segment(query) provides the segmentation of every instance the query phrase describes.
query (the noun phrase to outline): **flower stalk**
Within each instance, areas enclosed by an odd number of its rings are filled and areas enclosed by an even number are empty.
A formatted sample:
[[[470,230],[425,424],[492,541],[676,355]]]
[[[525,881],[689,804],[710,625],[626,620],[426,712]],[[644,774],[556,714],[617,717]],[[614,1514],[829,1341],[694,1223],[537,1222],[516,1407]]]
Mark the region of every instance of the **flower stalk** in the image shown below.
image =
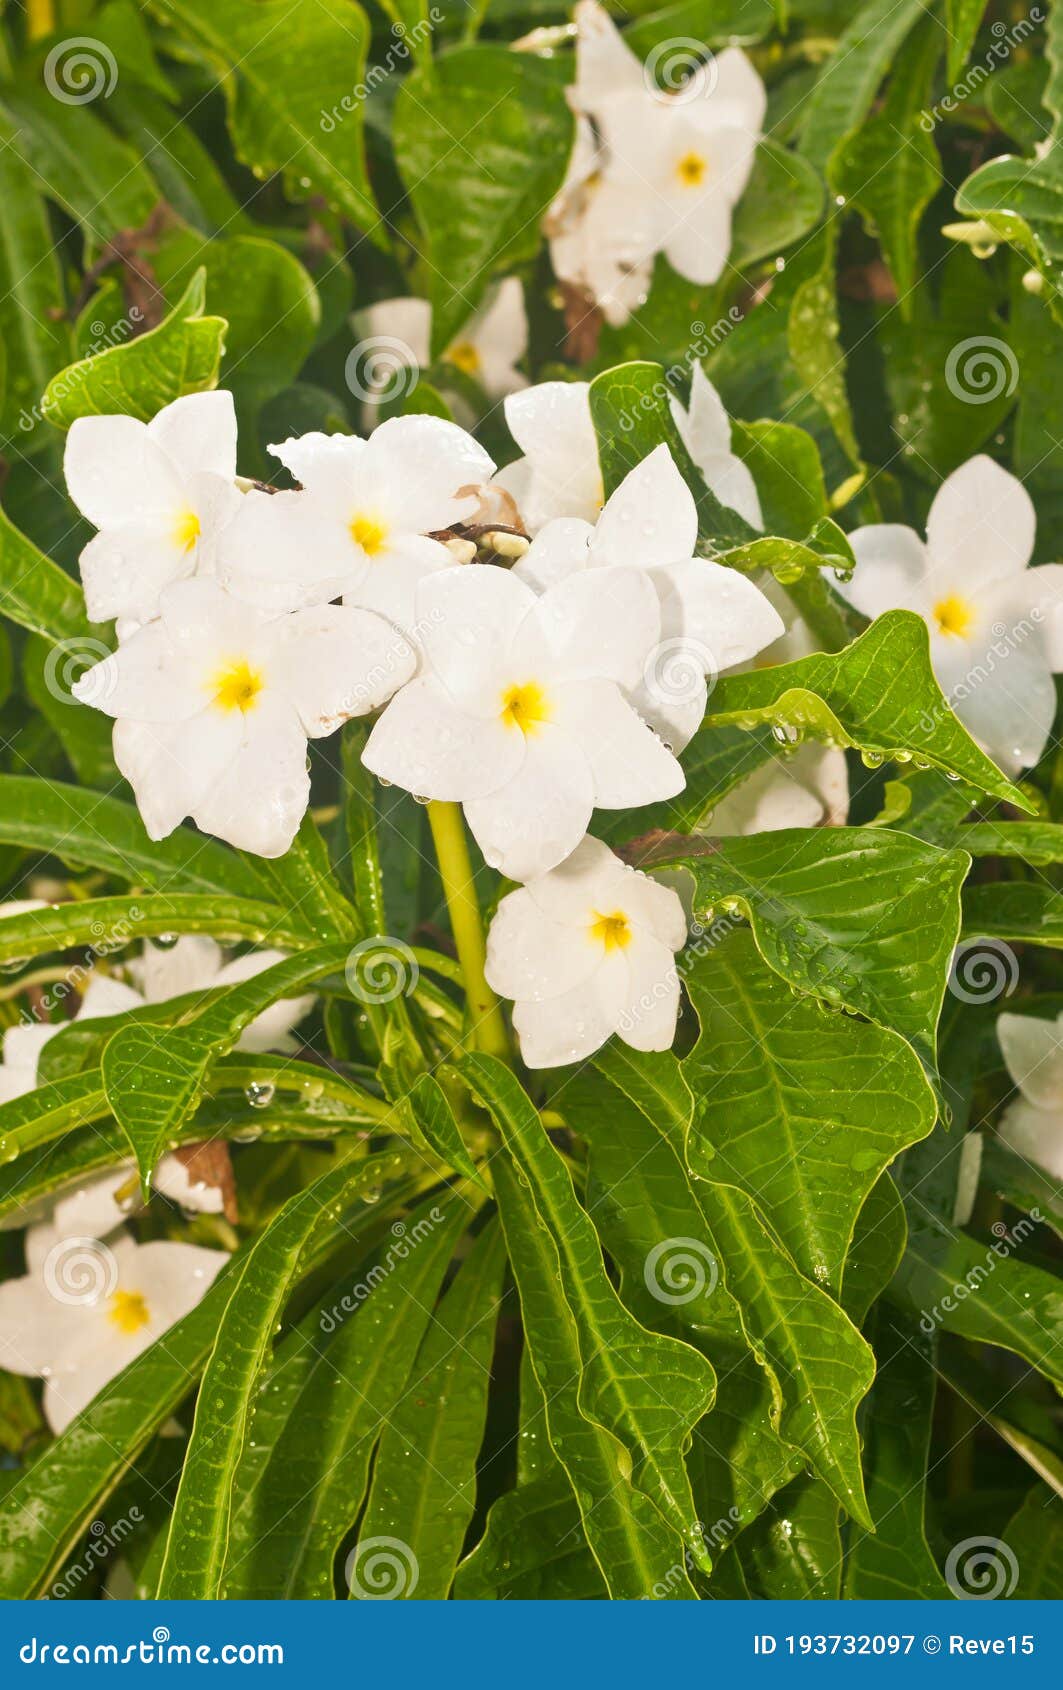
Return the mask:
[[[482,920],[474,886],[473,873],[460,806],[452,802],[432,801],[427,806],[430,825],[459,961],[461,966],[472,1025],[472,1040],[478,1049],[509,1062],[511,1054],[508,1035],[499,1001],[488,985],[484,973],[486,950]]]

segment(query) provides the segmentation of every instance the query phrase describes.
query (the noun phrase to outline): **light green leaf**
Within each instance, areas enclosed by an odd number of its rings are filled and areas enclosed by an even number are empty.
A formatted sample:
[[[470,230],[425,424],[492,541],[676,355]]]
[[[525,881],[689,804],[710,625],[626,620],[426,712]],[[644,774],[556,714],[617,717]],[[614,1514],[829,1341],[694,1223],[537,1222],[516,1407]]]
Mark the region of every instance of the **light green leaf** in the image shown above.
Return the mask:
[[[608,1594],[606,1583],[586,1544],[575,1494],[562,1466],[553,1466],[547,1473],[500,1496],[491,1508],[483,1538],[458,1569],[453,1594],[456,1599],[476,1601],[502,1599],[531,1601],[600,1599]]]
[[[946,76],[949,83],[954,84],[960,80],[976,37],[986,6],[986,0],[945,0],[945,21],[947,41],[947,55]]]
[[[476,1461],[483,1440],[492,1357],[506,1258],[501,1227],[494,1220],[479,1236],[435,1312],[411,1369],[410,1384],[389,1414],[380,1439],[360,1539],[394,1535],[413,1552],[420,1572],[417,1586],[399,1593],[422,1601],[446,1599],[476,1501]],[[569,1491],[569,1512],[576,1514],[575,1500]]]
[[[211,389],[217,384],[226,326],[223,318],[203,316],[207,272],[201,269],[195,273],[179,301],[158,327],[126,343],[111,347],[68,368],[50,382],[41,404],[46,419],[62,430],[80,416],[126,413],[147,422],[163,407],[182,395]]]
[[[1032,1487],[1023,1504],[1009,1522],[1002,1541],[1011,1549],[1018,1567],[1018,1579],[1009,1594],[1015,1600],[1059,1601],[1063,1594],[1063,1501],[1044,1483]]]
[[[97,661],[107,653],[103,643],[91,635],[84,608],[84,597],[80,586],[18,530],[4,511],[0,510],[0,614],[47,639],[53,644],[63,646],[75,660]]]
[[[775,1600],[838,1600],[843,1558],[838,1501],[821,1480],[805,1475],[793,1481],[773,1499],[765,1513],[739,1537],[734,1552],[742,1566],[752,1596]]]
[[[541,219],[562,183],[574,136],[573,118],[554,68],[529,54],[514,53],[494,44],[453,48],[437,58],[431,70],[415,69],[404,81],[395,102],[392,137],[397,161],[428,248],[429,294],[433,307],[433,351],[437,353],[450,343],[480,301],[491,277],[503,268],[533,256],[539,250]]]
[[[821,217],[825,198],[823,182],[809,161],[768,139],[762,139],[756,151],[750,180],[735,210],[729,264],[742,272],[767,257],[784,252],[813,229]]]
[[[682,1068],[698,1104],[686,1145],[687,1162],[696,1176],[740,1185],[761,1207],[801,1271],[837,1295],[859,1211],[880,1174],[904,1147],[932,1131],[937,1105],[918,1061],[902,1040],[881,1029],[821,1010],[811,999],[799,998],[761,961],[749,932],[735,932],[697,958],[684,981],[701,1026],[701,1038]]]
[[[916,278],[918,228],[923,213],[938,189],[942,177],[937,147],[912,108],[911,90],[908,85],[912,67],[906,63],[893,85],[894,92],[877,114],[839,144],[831,158],[831,179],[838,192],[861,212],[872,234],[878,237],[897,290],[900,316],[912,317],[910,294]]]
[[[252,1407],[255,1387],[269,1355],[277,1323],[320,1230],[329,1230],[344,1209],[407,1171],[403,1152],[389,1151],[367,1160],[345,1161],[331,1168],[312,1187],[295,1192],[275,1219],[255,1241],[229,1286],[230,1293],[220,1324],[215,1316],[216,1338],[203,1381],[170,1528],[158,1595],[174,1599],[207,1599],[219,1596],[233,1503],[233,1485]]]
[[[925,1063],[933,1065],[936,1029],[959,925],[959,892],[970,861],[962,853],[942,851],[906,835],[882,830],[828,828],[778,831],[702,844],[703,854],[683,854],[667,841],[644,864],[683,866],[695,879],[694,913],[698,923],[711,928],[717,907],[749,918],[760,955],[790,986],[823,1000],[831,1008],[860,1013],[906,1039]]]
[[[576,1200],[568,1172],[516,1078],[491,1057],[469,1056],[460,1066],[504,1138],[507,1161],[504,1174],[495,1173],[496,1192],[518,1287],[535,1373],[546,1396],[550,1439],[576,1490],[587,1536],[613,1594],[647,1594],[677,1561],[681,1572],[670,1595],[693,1595],[682,1568],[686,1550],[702,1565],[705,1560],[682,1456],[694,1426],[711,1401],[715,1382],[711,1366],[687,1344],[649,1332],[629,1314],[610,1285],[592,1222]]]
[[[161,196],[143,159],[111,131],[93,103],[71,103],[55,99],[42,83],[34,86],[23,77],[19,86],[5,85],[0,100],[0,140],[24,160],[41,192],[80,225],[88,253],[96,258],[110,239],[122,231],[138,229],[149,219]],[[112,80],[108,66],[100,65],[103,85]]]
[[[1063,895],[1039,883],[1009,882],[992,885],[973,885],[965,889],[963,900],[963,933],[971,937],[1023,941],[1057,949],[1063,947]]]
[[[0,965],[80,945],[115,948],[138,939],[195,931],[232,940],[246,938],[296,949],[305,942],[306,934],[275,906],[234,897],[229,894],[152,894],[138,899],[114,896],[67,903],[0,917]]]
[[[225,89],[231,134],[237,154],[261,178],[280,171],[293,197],[315,191],[351,219],[379,245],[385,242],[383,223],[373,201],[364,159],[362,86],[370,31],[366,14],[356,0],[320,0],[294,15],[286,0],[260,0],[252,7],[243,0],[153,0],[152,11],[210,62]]]
[[[861,750],[875,764],[901,753],[902,762],[914,758],[961,778],[974,787],[1030,813],[1031,805],[972,741],[946,703],[930,666],[929,638],[925,623],[911,611],[895,610],[878,617],[854,643],[838,654],[820,654],[748,673],[721,677],[712,694],[701,734],[722,723],[754,727],[765,721],[778,726],[788,740],[801,732]]]
[[[794,295],[787,327],[787,345],[793,365],[808,394],[821,406],[849,460],[859,468],[861,461],[845,380],[845,356],[840,337],[836,290],[836,224],[830,223],[815,242],[822,255],[813,274],[801,282]]]
[[[823,172],[837,139],[856,129],[869,111],[878,88],[908,32],[926,12],[925,0],[867,0],[852,14],[829,59],[821,71],[805,113],[801,137],[801,152]]]
[[[6,357],[6,382],[1,413],[4,437],[17,440],[20,452],[34,451],[39,444],[33,437],[40,421],[39,398],[53,372],[67,363],[71,355],[71,333],[64,317],[65,305],[60,264],[37,180],[11,147],[0,148],[0,197],[5,208],[0,246],[0,336]]]

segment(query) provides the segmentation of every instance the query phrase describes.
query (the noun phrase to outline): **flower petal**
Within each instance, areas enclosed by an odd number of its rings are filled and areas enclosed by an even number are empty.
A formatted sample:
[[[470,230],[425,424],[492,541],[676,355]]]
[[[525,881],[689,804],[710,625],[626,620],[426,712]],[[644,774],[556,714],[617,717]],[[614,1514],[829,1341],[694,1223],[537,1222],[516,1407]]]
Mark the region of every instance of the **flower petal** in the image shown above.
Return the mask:
[[[593,774],[595,807],[612,809],[640,805],[672,797],[684,789],[686,779],[677,760],[625,699],[612,681],[596,680],[571,683],[557,689],[553,722],[579,745]]]
[[[415,673],[417,658],[409,642],[388,621],[368,611],[328,605],[296,612],[276,624],[268,667],[269,684],[277,688],[296,710],[307,738],[326,736],[351,717],[365,715],[385,702]]]
[[[203,690],[178,660],[172,639],[163,622],[151,622],[124,642],[117,651],[84,673],[71,686],[73,697],[111,716],[148,722],[171,723],[185,720],[202,710],[205,700]]]
[[[928,578],[933,592],[976,590],[1019,572],[1026,567],[1033,552],[1036,524],[1034,505],[1021,481],[984,454],[972,458],[946,478],[936,494],[927,521]]]
[[[601,508],[603,493],[596,438],[591,418],[588,383],[555,381],[538,384],[506,398],[504,408],[509,431],[532,465],[531,489],[519,509],[530,532],[534,533],[548,520],[566,515],[593,521]]]
[[[168,456],[181,476],[186,479],[203,472],[208,472],[232,481],[237,474],[237,423],[232,394],[224,389],[182,396],[162,409],[147,426],[149,436]]]
[[[901,524],[874,524],[858,528],[848,536],[856,561],[856,567],[850,579],[836,581],[836,591],[860,613],[872,619],[890,609],[909,608],[923,614],[930,609],[929,591],[926,580],[927,564],[926,547],[913,529]]]
[[[414,415],[389,418],[373,432],[358,468],[358,496],[373,497],[398,531],[423,534],[448,528],[470,513],[475,501],[468,495],[458,498],[459,490],[489,482],[496,465],[467,431],[442,418],[425,415]]]
[[[505,726],[500,717],[475,716],[460,708],[438,679],[428,676],[414,679],[392,699],[370,734],[361,760],[372,773],[419,796],[448,801],[466,801],[496,792],[515,776],[525,758],[524,735]]]
[[[157,522],[111,529],[96,535],[81,551],[79,565],[89,619],[97,622],[123,616],[146,622],[157,614],[160,595],[167,586],[194,571],[196,564],[195,548],[183,549],[165,527]]]
[[[695,500],[678,469],[667,445],[661,444],[627,474],[602,511],[591,544],[592,562],[644,569],[691,558],[697,542],[697,511]]]
[[[525,755],[515,775],[488,796],[465,801],[465,816],[488,864],[510,879],[524,881],[547,871],[572,852],[585,832],[594,804],[594,782],[589,764],[572,735],[547,724],[525,740]]]
[[[240,740],[225,770],[198,796],[192,814],[198,826],[237,847],[267,858],[283,855],[291,846],[309,801],[310,783],[306,764],[307,738],[293,707],[281,698],[265,694],[245,716],[238,711],[230,712],[242,725]]]
[[[240,713],[208,710],[183,722],[152,723],[129,720],[117,720],[113,734],[113,751],[118,768],[132,786],[141,817],[152,840],[164,838],[189,815],[194,815],[200,798],[210,785],[231,768],[240,744]]]
[[[344,595],[344,603],[377,613],[413,637],[417,636],[418,608],[418,591],[422,582],[430,575],[454,568],[454,558],[443,544],[431,538],[404,534],[373,559],[356,587]]]
[[[252,490],[243,497],[241,508],[217,542],[217,568],[220,581],[247,602],[275,611],[286,611],[326,602],[359,585],[366,572],[366,558],[345,527],[340,508],[330,499],[306,492],[281,492],[273,495]]]
[[[627,1044],[640,1051],[662,1051],[670,1049],[674,1041],[679,1009],[680,977],[672,949],[655,938],[640,933],[623,953],[629,968],[629,981],[626,1005],[618,1021],[617,1032]]]
[[[484,694],[491,691],[490,712],[495,713],[494,689],[501,684],[510,651],[519,628],[538,602],[533,591],[511,572],[491,565],[469,564],[430,575],[423,580],[417,597],[417,624],[428,664],[449,691],[479,714],[484,708]]]
[[[64,458],[64,474],[71,499],[86,518],[100,529],[153,522],[161,516],[176,516],[181,506],[182,480],[161,447],[152,439],[145,424],[130,416],[112,415],[76,418],[68,432]]]
[[[514,565],[512,573],[537,592],[542,592],[566,579],[572,574],[589,566],[589,544],[594,531],[591,523],[579,518],[563,517],[551,520],[541,527],[524,556]]]
[[[594,976],[559,997],[541,1001],[524,1000],[515,1004],[512,1019],[524,1062],[531,1069],[553,1068],[584,1060],[602,1046],[615,1031],[625,1010],[629,984],[629,972],[622,950],[602,958]]]
[[[661,631],[657,592],[648,575],[635,569],[600,568],[578,571],[545,592],[533,604],[511,644],[513,661],[567,681],[606,678],[624,686],[636,684]]]
[[[581,927],[573,923],[544,920],[541,909],[523,888],[503,898],[491,923],[487,943],[486,979],[493,990],[509,1000],[542,1000],[559,996],[587,979],[602,962],[602,947],[591,936],[589,923]]]
[[[1003,1013],[997,1017],[996,1032],[1009,1074],[1028,1102],[1041,1108],[1057,1110],[1063,1138],[1063,1023],[1058,1019],[1047,1020],[1032,1016]]]

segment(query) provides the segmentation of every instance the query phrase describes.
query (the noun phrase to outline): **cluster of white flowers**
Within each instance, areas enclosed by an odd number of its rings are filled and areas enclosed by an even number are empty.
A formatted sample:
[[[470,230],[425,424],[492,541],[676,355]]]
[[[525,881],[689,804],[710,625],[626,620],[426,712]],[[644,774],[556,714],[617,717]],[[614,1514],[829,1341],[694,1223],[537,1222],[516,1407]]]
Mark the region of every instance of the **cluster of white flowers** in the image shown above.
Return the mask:
[[[720,670],[744,663],[783,634],[783,619],[750,580],[696,555],[696,504],[665,446],[635,467],[605,506],[586,387],[549,384],[510,399],[510,421],[526,456],[506,480],[535,536],[514,568],[454,561],[469,554],[460,529],[488,504],[495,464],[457,425],[423,415],[389,419],[366,438],[309,434],[271,448],[298,486],[278,493],[236,481],[235,416],[227,393],[182,398],[146,425],[126,417],[92,417],[73,424],[67,448],[67,478],[74,501],[101,529],[81,559],[90,615],[117,618],[118,649],[75,684],[77,696],[115,717],[115,758],[132,785],[150,835],[162,838],[186,816],[236,845],[269,856],[288,848],[309,798],[305,742],[384,705],[363,753],[369,770],[425,799],[459,802],[488,863],[512,879],[541,885],[580,848],[595,808],[632,808],[677,795],[685,780],[676,756],[703,717],[707,686]],[[699,375],[690,410],[676,416],[715,485],[759,518],[753,483],[730,451],[729,424],[710,386]],[[620,909],[607,874],[585,926],[589,954],[626,953],[640,915]],[[582,1054],[602,1041],[590,1020],[583,1038],[567,1044]],[[641,999],[646,983],[636,969],[631,990]]]
[[[166,1241],[138,1244],[123,1224],[140,1200],[135,1164],[128,1160],[100,1177],[62,1192],[55,1202],[16,1216],[17,1226],[26,1226],[26,1275],[0,1287],[0,1368],[46,1379],[44,1409],[49,1423],[57,1433],[120,1370],[201,1299],[226,1259],[222,1251]],[[112,1016],[194,991],[205,991],[247,979],[281,959],[282,952],[260,949],[228,962],[209,936],[185,936],[169,947],[146,943],[141,956],[124,965],[131,984],[112,975],[95,974],[82,997],[77,1022]],[[36,1089],[41,1051],[65,1024],[38,1023],[13,1026],[4,1033],[0,1071],[0,1103]],[[218,1186],[194,1177],[179,1155],[167,1154],[152,1173],[152,1187],[188,1212],[221,1213],[224,1195]],[[291,1030],[312,1006],[312,996],[276,1002],[245,1029],[238,1046],[245,1051],[283,1050],[291,1046]],[[4,905],[0,919],[33,905]]]
[[[621,324],[648,296],[655,255],[662,252],[678,274],[699,285],[710,285],[721,276],[731,248],[732,210],[747,184],[764,119],[766,96],[763,83],[743,51],[732,47],[696,66],[681,60],[682,77],[666,62],[662,87],[649,60],[644,67],[597,0],[583,0],[576,6],[577,76],[567,95],[577,118],[576,140],[566,179],[545,223],[555,274],[596,304],[611,324]]]

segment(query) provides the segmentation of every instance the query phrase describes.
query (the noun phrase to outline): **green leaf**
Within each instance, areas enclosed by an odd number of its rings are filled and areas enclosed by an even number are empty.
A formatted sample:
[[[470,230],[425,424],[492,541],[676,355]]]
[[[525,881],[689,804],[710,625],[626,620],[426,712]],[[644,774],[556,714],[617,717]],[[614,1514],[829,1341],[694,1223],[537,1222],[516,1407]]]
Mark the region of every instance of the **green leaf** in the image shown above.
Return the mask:
[[[840,1594],[842,1554],[839,1504],[823,1481],[804,1475],[793,1481],[773,1499],[766,1513],[739,1538],[734,1553],[742,1564],[751,1595],[776,1600],[837,1600]]]
[[[223,318],[204,316],[206,271],[197,270],[179,301],[158,327],[124,344],[113,346],[68,368],[50,382],[41,403],[45,417],[58,428],[66,430],[77,417],[124,412],[148,422],[160,409],[180,396],[213,388],[217,384],[226,326]]]
[[[262,899],[267,890],[249,859],[200,834],[180,827],[162,841],[150,840],[135,807],[120,800],[61,783],[26,776],[2,775],[0,779],[0,843],[17,845],[52,856],[73,867],[99,869],[129,883],[159,890],[230,893],[239,898]]]
[[[483,1177],[469,1153],[453,1110],[441,1084],[433,1075],[423,1074],[416,1079],[409,1092],[409,1103],[419,1129],[430,1147],[446,1165],[460,1172],[480,1186],[484,1186]]]
[[[311,1345],[316,1353],[258,1481],[254,1509],[254,1540],[246,1551],[251,1565],[236,1568],[243,1594],[254,1597],[320,1599],[332,1596],[334,1557],[339,1544],[355,1522],[364,1501],[375,1443],[403,1394],[455,1244],[472,1217],[461,1193],[433,1195],[384,1236],[387,1242],[351,1273],[340,1300],[319,1311],[319,1324]],[[370,1563],[360,1575],[357,1550],[346,1563],[350,1594],[373,1587]],[[228,1595],[224,1570],[219,1584],[206,1587]],[[248,1394],[254,1389],[249,1377],[241,1388]],[[306,1427],[315,1427],[314,1439],[306,1439]]]
[[[149,219],[161,196],[144,161],[109,129],[93,103],[70,103],[53,97],[43,85],[32,87],[23,78],[17,90],[9,84],[3,88],[0,103],[0,140],[24,160],[41,192],[80,225],[89,256],[97,257],[110,239],[123,231],[138,229]],[[101,65],[104,82],[112,80],[108,67]]]
[[[1029,813],[1032,806],[977,747],[950,711],[930,667],[929,638],[925,623],[911,611],[895,610],[878,617],[854,643],[838,654],[819,654],[749,673],[722,676],[715,687],[700,735],[723,723],[754,727],[765,721],[777,726],[791,742],[795,731],[861,750],[873,764],[901,754],[902,762],[915,757]]]
[[[822,69],[806,108],[801,135],[801,152],[824,173],[836,140],[857,128],[868,113],[877,90],[907,34],[927,10],[925,0],[867,0],[851,16],[830,57]]]
[[[389,1415],[379,1442],[360,1539],[394,1535],[412,1551],[420,1571],[417,1586],[398,1593],[424,1601],[446,1599],[474,1509],[477,1457],[483,1440],[496,1319],[501,1303],[506,1255],[500,1226],[494,1221],[481,1233],[435,1312],[412,1367],[410,1384]],[[576,1514],[575,1499],[569,1495],[570,1512]]]
[[[704,843],[704,854],[681,854],[667,841],[646,862],[650,867],[683,866],[694,877],[694,918],[710,928],[719,904],[726,914],[749,918],[758,950],[772,969],[789,985],[824,1001],[830,1009],[857,1012],[906,1039],[925,1063],[933,1064],[935,1033],[958,931],[960,889],[969,863],[963,853],[943,851],[908,836],[883,830],[831,828],[781,831]]]
[[[1058,324],[1063,314],[1056,276],[1063,257],[1063,172],[1058,145],[1053,145],[1041,156],[1028,161],[1007,154],[993,159],[967,179],[956,194],[956,208],[965,216],[985,221],[1001,241],[1012,244],[1045,278],[1045,294]]]
[[[377,244],[385,244],[384,225],[374,203],[366,171],[363,136],[364,77],[370,30],[364,10],[353,0],[322,0],[293,16],[285,0],[260,0],[252,7],[243,0],[152,0],[152,11],[212,64],[225,90],[230,128],[237,155],[261,178],[280,171],[290,194],[298,198],[315,191],[367,232]]]
[[[841,343],[836,292],[836,227],[832,222],[809,249],[823,253],[814,272],[798,286],[793,298],[787,328],[787,345],[796,373],[810,397],[822,408],[850,462],[860,468],[861,458],[850,407],[845,378],[845,354]]]
[[[115,896],[61,904],[0,918],[0,965],[82,945],[113,949],[137,939],[196,931],[231,940],[243,938],[294,948],[305,942],[305,934],[274,906],[221,894],[153,894],[137,899]]]
[[[759,143],[748,184],[735,210],[729,265],[742,271],[765,258],[784,252],[814,228],[821,217],[825,198],[823,182],[809,162],[768,138]]]
[[[704,480],[680,436],[669,407],[669,389],[664,369],[658,363],[632,362],[604,372],[590,384],[590,407],[597,438],[604,486],[607,496],[613,493],[627,474],[661,443],[667,445],[697,504],[699,540],[704,544],[734,545],[757,539],[756,531],[736,512],[721,504]]]
[[[849,1317],[858,1328],[862,1328],[872,1306],[890,1283],[905,1249],[907,1238],[907,1227],[903,1203],[891,1175],[885,1172],[871,1190],[860,1212],[844,1270],[842,1303]]]
[[[865,1519],[854,1412],[873,1375],[873,1357],[847,1318],[828,1295],[802,1275],[753,1202],[737,1187],[701,1178],[690,1187],[701,1214],[701,1227],[686,1236],[674,1237],[642,1264],[646,1288],[672,1314],[689,1314],[704,1329],[707,1321],[727,1327],[730,1307],[736,1304],[757,1364],[767,1368],[775,1390],[770,1423],[786,1443],[799,1446],[850,1513]],[[597,1095],[577,1077],[565,1086],[564,1103],[578,1130],[591,1140],[599,1167],[609,1166],[606,1142],[622,1146],[624,1155],[648,1153],[637,1137],[639,1116],[643,1117],[642,1135],[663,1137],[680,1167],[696,1104],[678,1061],[669,1053],[647,1057],[614,1043],[595,1059],[598,1081]],[[792,1475],[784,1460],[774,1458],[779,1485]],[[665,1188],[671,1195],[687,1186],[673,1175]],[[764,1441],[754,1418],[748,1430]],[[721,1275],[727,1300],[721,1300],[717,1274]],[[612,1089],[602,1092],[602,1077]]]
[[[1022,1506],[1009,1522],[1002,1541],[1012,1552],[1018,1568],[1018,1578],[1009,1594],[1013,1600],[1058,1601],[1063,1595],[1063,1502],[1045,1483],[1031,1487]]]
[[[913,66],[900,67],[890,95],[879,112],[840,144],[831,157],[831,183],[863,216],[872,234],[878,237],[897,290],[899,312],[904,319],[912,316],[910,295],[916,279],[918,227],[923,213],[937,191],[942,177],[937,148],[913,109],[909,81]]]
[[[1063,1288],[1056,1276],[1021,1259],[1022,1242],[1038,1229],[1037,1217],[1025,1216],[986,1245],[928,1214],[922,1204],[909,1206],[909,1245],[891,1287],[891,1295],[918,1316],[923,1331],[939,1328],[979,1342],[993,1344],[1024,1358],[1058,1387],[1063,1385],[1063,1367],[1058,1356],[1063,1333]]]
[[[458,1570],[452,1595],[459,1600],[507,1599],[532,1601],[600,1599],[608,1594],[606,1583],[586,1544],[575,1494],[563,1468],[554,1465],[540,1478],[521,1484],[498,1498],[491,1508],[483,1537]]]
[[[693,1594],[682,1568],[685,1551],[703,1565],[705,1558],[681,1454],[698,1419],[711,1401],[715,1382],[711,1366],[687,1344],[648,1331],[628,1313],[610,1284],[592,1223],[576,1199],[569,1174],[517,1080],[491,1057],[469,1056],[461,1069],[488,1109],[505,1142],[505,1173],[495,1170],[496,1192],[518,1288],[535,1372],[546,1397],[550,1440],[575,1487],[587,1536],[613,1594],[647,1594],[678,1561],[675,1595]]]
[[[344,936],[357,937],[359,923],[352,905],[339,889],[326,846],[309,810],[304,816],[292,845],[282,857],[253,859],[256,871],[267,884],[291,919],[298,921],[316,942],[321,943]]]
[[[5,208],[0,249],[0,337],[6,357],[6,383],[0,415],[5,439],[17,439],[20,451],[34,451],[38,443],[32,438],[40,420],[38,400],[53,372],[65,365],[71,354],[70,330],[66,320],[61,268],[38,183],[30,170],[10,147],[0,148],[0,197]]]
[[[312,1187],[295,1192],[272,1223],[256,1239],[228,1288],[230,1293],[220,1324],[215,1316],[216,1337],[203,1380],[167,1542],[158,1595],[174,1599],[205,1599],[219,1596],[233,1497],[233,1483],[246,1434],[256,1383],[268,1357],[278,1321],[319,1231],[326,1229],[360,1198],[406,1171],[403,1152],[391,1151],[369,1159],[342,1162],[328,1170]]]
[[[561,186],[573,141],[573,118],[554,68],[531,55],[511,52],[501,46],[476,45],[451,49],[436,59],[431,71],[416,68],[404,81],[395,102],[392,136],[396,158],[427,246],[434,353],[446,348],[478,304],[493,274],[535,254],[540,244],[539,221]]]
[[[932,1131],[937,1105],[918,1061],[901,1039],[874,1026],[824,1011],[808,998],[799,998],[761,961],[749,932],[735,932],[697,958],[684,983],[701,1025],[701,1038],[682,1068],[698,1104],[686,1146],[687,1162],[696,1176],[740,1185],[760,1206],[802,1272],[837,1294],[859,1211],[882,1172],[902,1149]]]
[[[180,1025],[163,1032],[142,1023],[130,1023],[116,1032],[104,1049],[101,1068],[108,1101],[129,1142],[146,1185],[157,1162],[198,1104],[212,1060],[230,1050],[243,1030],[269,1006],[316,979],[343,968],[349,954],[347,943],[322,947],[282,960],[247,980],[218,992],[206,1007]]]
[[[4,511],[0,510],[0,614],[57,645],[62,645],[75,657],[97,661],[107,653],[101,642],[90,634],[81,587],[18,530]]]
[[[865,1437],[869,1509],[876,1526],[873,1533],[854,1526],[850,1540],[845,1582],[846,1599],[948,1599],[949,1593],[927,1543],[924,1524],[928,1454],[936,1385],[934,1345],[911,1319],[880,1305],[872,1317],[871,1334],[878,1359],[878,1370],[867,1409]]]
[[[947,41],[947,55],[946,76],[949,83],[954,84],[960,80],[976,37],[986,6],[986,0],[945,0],[945,21]]]
[[[963,900],[963,933],[971,937],[1023,941],[1053,948],[1063,947],[1063,895],[1039,884],[1010,882],[996,885],[973,885],[965,889]]]

